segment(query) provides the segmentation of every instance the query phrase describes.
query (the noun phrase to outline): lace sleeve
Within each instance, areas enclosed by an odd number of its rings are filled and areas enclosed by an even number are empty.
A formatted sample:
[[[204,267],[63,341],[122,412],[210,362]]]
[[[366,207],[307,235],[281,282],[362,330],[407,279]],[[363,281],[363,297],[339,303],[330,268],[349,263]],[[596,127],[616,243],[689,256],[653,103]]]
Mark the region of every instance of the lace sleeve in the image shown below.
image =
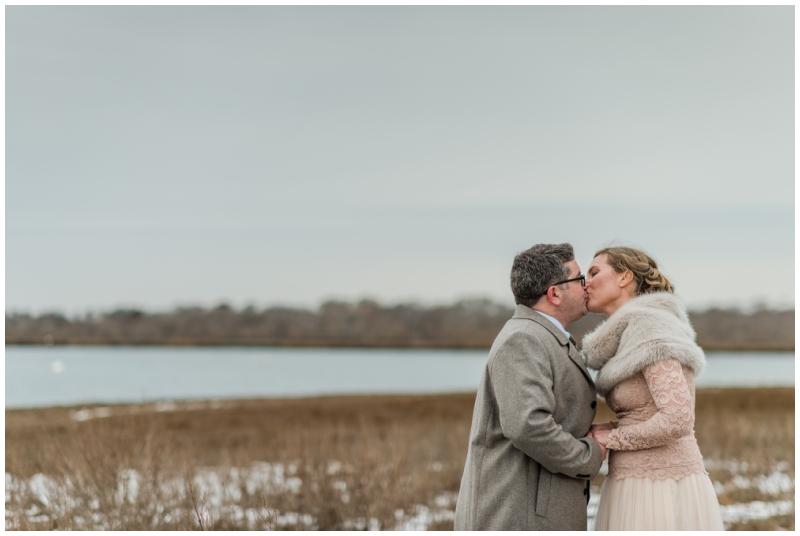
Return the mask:
[[[663,445],[691,433],[694,423],[694,407],[692,393],[686,381],[679,361],[672,359],[660,361],[644,369],[643,374],[658,411],[650,418],[644,422],[615,429],[610,432],[607,447],[613,450],[642,450]]]

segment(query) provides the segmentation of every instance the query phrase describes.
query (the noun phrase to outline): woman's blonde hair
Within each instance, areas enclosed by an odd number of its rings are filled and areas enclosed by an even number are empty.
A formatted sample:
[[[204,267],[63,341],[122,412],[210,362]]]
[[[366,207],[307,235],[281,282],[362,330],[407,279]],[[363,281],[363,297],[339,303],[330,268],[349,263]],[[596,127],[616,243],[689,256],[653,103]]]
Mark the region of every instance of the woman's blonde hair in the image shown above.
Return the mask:
[[[623,273],[628,270],[632,272],[636,284],[635,295],[661,291],[674,293],[674,287],[669,281],[658,269],[657,263],[647,254],[639,250],[628,247],[607,247],[596,252],[595,257],[604,253],[609,265],[618,273]]]

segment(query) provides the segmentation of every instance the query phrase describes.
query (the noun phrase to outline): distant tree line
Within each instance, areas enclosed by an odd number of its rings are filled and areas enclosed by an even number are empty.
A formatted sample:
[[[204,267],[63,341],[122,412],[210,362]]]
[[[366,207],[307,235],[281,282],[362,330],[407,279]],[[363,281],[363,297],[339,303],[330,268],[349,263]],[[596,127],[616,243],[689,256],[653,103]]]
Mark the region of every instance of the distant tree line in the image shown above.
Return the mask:
[[[250,307],[237,311],[226,304],[208,310],[197,307],[179,308],[169,313],[149,313],[132,309],[123,309],[103,314],[69,318],[55,312],[36,316],[18,313],[6,314],[6,344],[127,345],[219,345],[310,347],[484,348],[488,348],[503,325],[513,315],[513,308],[484,299],[462,300],[447,306],[424,306],[413,304],[382,305],[366,299],[355,303],[332,301],[324,303],[316,311],[298,308],[272,307],[261,310]],[[794,350],[794,311],[759,310],[749,313],[733,310],[712,309],[690,314],[700,345],[707,350]],[[590,314],[567,328],[578,340],[605,317]]]

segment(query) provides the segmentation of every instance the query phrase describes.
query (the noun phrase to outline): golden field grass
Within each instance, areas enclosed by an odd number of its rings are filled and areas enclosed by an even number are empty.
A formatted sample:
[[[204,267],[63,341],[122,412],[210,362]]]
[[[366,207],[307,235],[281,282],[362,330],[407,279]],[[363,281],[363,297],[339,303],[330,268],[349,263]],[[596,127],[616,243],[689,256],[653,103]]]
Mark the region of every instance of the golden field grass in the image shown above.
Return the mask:
[[[226,529],[321,530],[354,529],[452,529],[452,514],[464,464],[475,394],[420,396],[350,396],[295,399],[238,400],[19,410],[6,410],[6,529],[107,529],[115,530]],[[764,389],[698,389],[695,433],[731,530],[794,530],[794,388]],[[610,420],[611,412],[601,403],[596,421]],[[592,482],[596,493],[603,476]]]

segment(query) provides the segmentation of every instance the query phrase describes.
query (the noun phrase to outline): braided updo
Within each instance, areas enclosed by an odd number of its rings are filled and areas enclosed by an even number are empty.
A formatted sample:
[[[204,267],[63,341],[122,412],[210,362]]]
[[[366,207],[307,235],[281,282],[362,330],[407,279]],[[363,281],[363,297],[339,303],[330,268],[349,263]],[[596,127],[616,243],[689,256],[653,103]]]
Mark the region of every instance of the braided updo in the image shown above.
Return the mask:
[[[628,270],[632,271],[636,284],[635,295],[660,291],[674,293],[674,287],[669,281],[658,269],[657,263],[647,254],[637,249],[626,247],[610,247],[602,249],[595,253],[595,257],[605,253],[607,262],[617,273],[623,273]]]

